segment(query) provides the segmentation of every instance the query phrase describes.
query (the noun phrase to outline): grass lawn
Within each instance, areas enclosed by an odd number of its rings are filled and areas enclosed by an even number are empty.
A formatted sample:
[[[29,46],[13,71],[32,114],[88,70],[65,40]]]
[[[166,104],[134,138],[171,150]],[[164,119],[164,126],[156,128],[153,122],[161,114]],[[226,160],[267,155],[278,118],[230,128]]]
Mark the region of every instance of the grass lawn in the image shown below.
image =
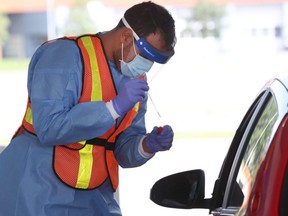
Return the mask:
[[[4,59],[0,60],[0,73],[4,71],[6,72],[9,71],[27,71],[30,59]]]
[[[233,132],[224,132],[221,131],[217,132],[209,132],[189,133],[188,132],[184,133],[178,132],[180,133],[175,133],[174,139],[209,139],[226,138],[231,138],[235,135],[234,134]],[[9,139],[0,137],[0,146],[6,146],[10,141],[10,137]]]
[[[175,138],[194,138],[207,139],[207,138],[211,139],[216,138],[232,138],[234,136],[234,132],[232,131],[204,131],[202,132],[181,132],[175,133]]]
[[[175,139],[205,139],[210,138],[208,139],[221,138],[230,138],[234,135],[233,131],[226,130],[222,131],[220,128],[219,131],[215,130],[211,131],[193,131],[189,132],[175,131]],[[13,77],[13,73],[14,73],[22,71],[27,72],[30,59],[3,59],[0,63],[0,74],[2,73],[3,75],[11,72],[11,77]],[[9,143],[10,137],[4,137],[0,129],[0,145],[6,144]],[[23,85],[25,89],[26,86],[26,79],[23,79],[25,83]],[[3,123],[3,118],[1,124],[5,125],[5,123]],[[11,82],[8,79],[7,82]],[[3,77],[0,78],[1,79],[3,79]],[[6,80],[6,75],[5,78]]]

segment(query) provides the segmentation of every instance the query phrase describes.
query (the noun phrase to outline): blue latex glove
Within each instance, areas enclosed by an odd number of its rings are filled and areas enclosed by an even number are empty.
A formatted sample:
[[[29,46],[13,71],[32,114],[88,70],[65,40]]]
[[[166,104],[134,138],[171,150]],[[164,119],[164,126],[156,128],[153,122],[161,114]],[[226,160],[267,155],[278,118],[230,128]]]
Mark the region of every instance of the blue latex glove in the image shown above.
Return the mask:
[[[155,153],[155,152],[168,150],[171,148],[173,140],[174,134],[172,128],[168,125],[166,125],[162,128],[154,127],[151,133],[148,134],[146,138],[146,144],[147,148],[150,153]]]
[[[134,106],[137,102],[142,101],[145,96],[145,94],[149,89],[147,81],[139,78],[135,78],[137,79],[132,79],[127,81],[121,88],[116,98],[112,100],[115,111],[121,116],[125,114],[134,107]]]

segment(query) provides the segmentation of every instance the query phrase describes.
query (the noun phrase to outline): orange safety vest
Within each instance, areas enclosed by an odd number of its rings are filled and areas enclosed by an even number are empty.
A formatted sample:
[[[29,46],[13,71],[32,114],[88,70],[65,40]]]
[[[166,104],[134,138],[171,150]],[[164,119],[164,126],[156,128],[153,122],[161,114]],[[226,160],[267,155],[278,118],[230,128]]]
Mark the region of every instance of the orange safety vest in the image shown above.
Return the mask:
[[[71,187],[78,189],[94,189],[100,186],[108,178],[110,179],[113,189],[116,190],[119,184],[118,167],[118,163],[113,153],[117,136],[128,127],[130,126],[140,107],[139,101],[124,117],[118,126],[115,124],[103,135],[93,139],[65,145],[55,145],[54,150],[54,158],[53,165],[56,175],[66,184]],[[81,96],[78,103],[93,101],[102,101],[107,102],[116,97],[116,92],[113,80],[101,42],[100,38],[96,35],[84,35],[79,37],[69,38],[65,37],[59,39],[75,40],[81,51],[83,62],[84,72],[83,87]],[[22,124],[23,128],[31,133],[36,135],[33,125],[32,114],[32,105],[28,97],[27,109]],[[16,136],[20,134],[23,130],[21,129],[16,132]]]

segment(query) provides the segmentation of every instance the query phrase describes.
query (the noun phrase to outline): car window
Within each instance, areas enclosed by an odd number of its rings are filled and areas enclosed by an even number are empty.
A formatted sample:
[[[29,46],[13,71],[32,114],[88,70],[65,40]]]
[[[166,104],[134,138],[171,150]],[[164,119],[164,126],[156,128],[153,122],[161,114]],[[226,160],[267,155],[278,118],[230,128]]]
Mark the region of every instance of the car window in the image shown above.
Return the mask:
[[[235,184],[233,184],[232,194],[231,195],[227,206],[232,206],[241,207],[240,215],[246,211],[247,203],[260,166],[265,157],[272,138],[274,125],[277,121],[278,113],[277,104],[275,98],[270,94],[266,103],[263,104],[264,108],[260,113],[259,117],[255,119],[255,123],[252,130],[248,128],[251,132],[246,141],[246,147],[241,150],[245,151],[241,160],[239,169],[236,175]]]

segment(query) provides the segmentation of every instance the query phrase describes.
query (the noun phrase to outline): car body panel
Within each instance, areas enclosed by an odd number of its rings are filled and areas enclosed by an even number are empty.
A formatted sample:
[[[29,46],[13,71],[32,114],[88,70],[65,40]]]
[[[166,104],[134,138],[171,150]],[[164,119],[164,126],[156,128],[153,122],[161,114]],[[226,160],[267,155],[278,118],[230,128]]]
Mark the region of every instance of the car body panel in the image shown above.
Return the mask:
[[[280,207],[281,195],[283,184],[286,172],[288,157],[288,116],[287,114],[280,124],[265,159],[261,165],[257,177],[254,187],[250,196],[248,209],[247,211],[247,215],[278,215]]]

